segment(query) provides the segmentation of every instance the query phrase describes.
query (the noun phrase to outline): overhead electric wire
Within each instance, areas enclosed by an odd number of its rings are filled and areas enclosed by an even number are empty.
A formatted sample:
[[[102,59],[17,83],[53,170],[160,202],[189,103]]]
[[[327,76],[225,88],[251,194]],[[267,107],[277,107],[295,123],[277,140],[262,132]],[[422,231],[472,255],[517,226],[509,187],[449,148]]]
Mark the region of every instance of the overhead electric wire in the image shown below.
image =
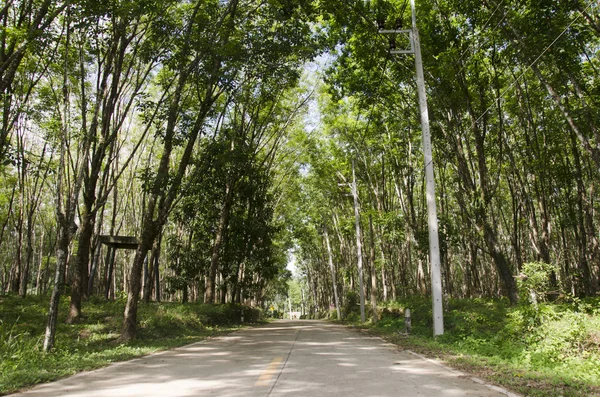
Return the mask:
[[[502,0],[502,2],[496,6],[496,7],[484,25],[480,28],[479,33],[476,33],[473,38],[477,38],[477,36],[483,32],[498,10],[500,6],[504,3],[505,0]],[[462,68],[455,74],[459,75],[465,67],[465,65],[461,62],[465,59],[465,55],[469,52],[470,48],[470,44],[461,54],[459,60],[454,63],[461,65],[463,64]],[[503,17],[496,25],[493,29],[495,31],[506,18],[506,12]],[[480,48],[482,44],[478,44],[474,50],[476,53]]]
[[[514,87],[516,83],[522,79],[523,77],[546,53],[571,27],[582,16],[583,12],[585,12],[596,2],[593,0],[588,5],[583,11],[579,10],[579,13],[559,35],[529,64],[521,74],[512,81],[510,85],[503,90],[502,91],[499,96],[502,99],[506,93]],[[496,106],[496,104],[491,104],[475,121],[475,123],[479,123],[479,122],[490,110]]]
[[[367,119],[367,123],[365,127],[363,135],[359,146],[356,145],[354,138],[360,116],[361,109],[359,107],[359,112],[356,118],[354,127],[352,132],[351,141],[354,145],[356,150],[363,144],[367,134],[370,125],[372,120],[373,111],[378,99],[379,99],[376,94],[375,96],[371,98],[372,102]],[[378,89],[382,87],[383,81],[385,77],[387,69],[387,65],[389,58],[389,51],[383,65],[382,71],[379,82],[377,86]]]
[[[364,142],[372,119],[372,117],[375,105],[377,102],[376,98],[373,98],[373,102],[370,109],[369,114],[367,118],[367,122],[360,144],[361,147]],[[380,33],[376,23],[375,23],[367,16],[359,10],[357,10],[358,15],[366,24],[368,26],[374,27],[380,36],[387,37],[381,33]],[[377,88],[379,90],[383,84],[383,80],[386,76],[387,66],[390,56],[389,50],[386,55],[383,67],[382,72]],[[356,118],[354,127],[352,132],[351,141],[358,153],[358,148],[356,145],[354,138],[355,133],[361,113],[360,107]],[[400,15],[403,15],[408,5],[408,0],[405,0],[403,5],[401,11]],[[346,4],[352,8],[353,4],[350,4],[348,0],[345,0]]]
[[[463,56],[462,54],[461,57],[456,63],[460,65],[462,64],[462,66],[458,72],[457,71],[456,75],[460,75],[461,72],[465,69],[466,65],[463,61],[465,59],[464,54],[470,49],[468,48],[463,52]],[[503,17],[496,25],[493,29],[495,31],[506,18],[507,16],[506,12]],[[477,47],[474,52],[475,53],[481,49],[482,44],[481,43],[477,45]],[[485,27],[485,25],[482,29],[482,31]]]

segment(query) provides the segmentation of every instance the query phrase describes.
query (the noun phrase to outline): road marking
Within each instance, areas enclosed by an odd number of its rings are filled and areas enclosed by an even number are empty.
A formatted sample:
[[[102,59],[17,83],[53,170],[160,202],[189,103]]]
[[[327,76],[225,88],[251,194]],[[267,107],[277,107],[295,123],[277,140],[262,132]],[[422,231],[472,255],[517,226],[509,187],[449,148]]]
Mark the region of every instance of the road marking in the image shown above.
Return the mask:
[[[269,365],[267,369],[262,373],[255,383],[255,386],[268,386],[272,378],[277,372],[277,370],[283,359],[283,357],[275,357]]]

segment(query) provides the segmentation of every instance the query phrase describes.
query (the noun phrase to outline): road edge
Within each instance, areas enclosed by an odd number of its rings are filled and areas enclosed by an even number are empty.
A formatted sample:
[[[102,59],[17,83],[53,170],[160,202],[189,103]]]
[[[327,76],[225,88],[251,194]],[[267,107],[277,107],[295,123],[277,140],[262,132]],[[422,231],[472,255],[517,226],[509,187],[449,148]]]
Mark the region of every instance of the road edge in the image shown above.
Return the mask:
[[[413,351],[409,349],[405,349],[404,351],[421,359],[440,367],[457,375],[468,378],[477,383],[485,386],[490,389],[503,394],[509,397],[522,397],[521,395],[517,394],[499,386],[494,385],[474,376],[450,367],[437,360],[429,358]]]

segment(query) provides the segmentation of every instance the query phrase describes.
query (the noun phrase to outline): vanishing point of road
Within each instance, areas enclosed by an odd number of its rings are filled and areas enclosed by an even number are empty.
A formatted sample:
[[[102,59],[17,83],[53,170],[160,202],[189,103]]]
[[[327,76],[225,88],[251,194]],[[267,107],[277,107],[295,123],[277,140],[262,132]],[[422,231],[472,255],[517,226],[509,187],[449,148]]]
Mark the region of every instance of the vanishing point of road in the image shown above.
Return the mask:
[[[514,394],[477,382],[469,377],[399,348],[382,340],[339,325],[307,320],[291,321],[281,320],[266,325],[247,329],[168,351],[113,365],[94,371],[81,373],[56,382],[38,386],[13,397],[123,397],[262,396],[276,397],[283,396],[411,396],[443,397],[454,396],[500,397]]]

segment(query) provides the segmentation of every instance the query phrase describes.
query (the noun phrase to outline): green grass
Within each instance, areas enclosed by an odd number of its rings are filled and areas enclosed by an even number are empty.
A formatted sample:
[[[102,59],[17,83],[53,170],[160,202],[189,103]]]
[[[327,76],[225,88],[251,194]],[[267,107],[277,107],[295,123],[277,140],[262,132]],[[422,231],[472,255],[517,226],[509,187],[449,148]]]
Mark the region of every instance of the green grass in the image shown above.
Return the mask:
[[[24,299],[14,296],[1,296],[0,301],[0,388],[0,395],[10,393],[28,386],[57,379],[84,370],[91,370],[108,364],[195,342],[216,335],[238,329],[241,310],[244,310],[245,321],[258,321],[261,313],[257,310],[231,305],[213,305],[162,303],[140,304],[138,314],[139,327],[137,339],[127,344],[115,343],[121,329],[124,306],[124,301],[109,302],[94,300],[84,305],[84,319],[78,324],[69,325],[64,322],[69,301],[65,298],[61,303],[55,348],[50,354],[42,352],[43,337],[47,318],[48,298],[34,296]]]
[[[527,305],[511,307],[503,300],[451,300],[445,309],[445,335],[436,338],[432,336],[431,302],[427,299],[418,298],[392,304],[380,312],[381,320],[375,325],[354,323],[400,346],[441,360],[452,367],[472,373],[481,378],[526,396],[577,397],[600,396],[600,299],[559,304],[540,304],[537,308]],[[413,329],[410,336],[403,335],[404,327],[403,311],[405,307],[411,308]]]

